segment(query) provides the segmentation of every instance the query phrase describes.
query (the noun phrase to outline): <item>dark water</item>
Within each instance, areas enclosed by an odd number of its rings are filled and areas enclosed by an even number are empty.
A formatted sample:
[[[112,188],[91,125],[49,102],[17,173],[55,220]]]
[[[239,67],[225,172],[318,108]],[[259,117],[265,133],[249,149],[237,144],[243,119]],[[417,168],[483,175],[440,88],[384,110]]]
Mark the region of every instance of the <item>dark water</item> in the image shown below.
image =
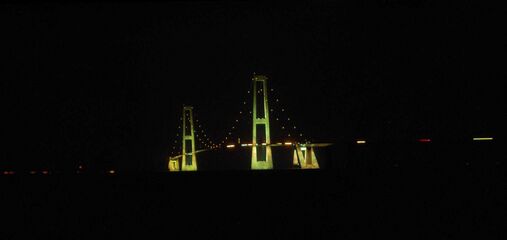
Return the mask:
[[[173,234],[183,234],[188,237],[199,236],[217,238],[228,235],[235,237],[284,237],[329,238],[333,237],[356,238],[390,237],[451,239],[477,237],[500,240],[506,217],[505,155],[500,145],[494,143],[446,144],[431,143],[432,145],[403,145],[381,146],[372,144],[358,147],[337,147],[328,154],[334,162],[325,169],[314,171],[283,170],[271,171],[211,171],[169,174],[160,173],[144,174],[91,175],[5,176],[1,178],[1,217],[6,220],[1,229],[2,239],[10,239],[14,236],[43,236],[53,238],[120,236],[135,234],[151,239],[159,235],[169,238]]]

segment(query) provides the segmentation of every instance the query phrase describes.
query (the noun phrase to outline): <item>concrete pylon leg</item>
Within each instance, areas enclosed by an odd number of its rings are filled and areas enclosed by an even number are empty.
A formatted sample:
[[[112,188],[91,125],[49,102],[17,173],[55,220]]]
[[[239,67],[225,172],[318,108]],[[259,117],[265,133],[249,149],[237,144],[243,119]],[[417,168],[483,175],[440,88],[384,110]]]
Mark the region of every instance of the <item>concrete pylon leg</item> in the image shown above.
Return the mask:
[[[309,168],[318,169],[319,167],[318,160],[317,160],[314,149],[313,147],[310,147],[307,154],[310,160],[308,163],[308,165],[312,166]]]
[[[301,169],[318,169],[319,167],[318,161],[315,155],[313,147],[297,145],[297,151],[299,158],[301,161]]]
[[[300,162],[298,156],[297,150],[295,148],[293,151],[293,166],[299,166],[300,168]]]

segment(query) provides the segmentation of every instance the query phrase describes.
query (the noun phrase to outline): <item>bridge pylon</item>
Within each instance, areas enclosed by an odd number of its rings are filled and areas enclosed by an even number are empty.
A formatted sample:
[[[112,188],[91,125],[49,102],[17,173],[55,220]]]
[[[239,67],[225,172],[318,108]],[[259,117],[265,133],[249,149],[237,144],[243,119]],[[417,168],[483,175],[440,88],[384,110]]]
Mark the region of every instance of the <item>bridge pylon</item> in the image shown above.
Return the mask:
[[[273,169],[272,155],[271,148],[270,136],[269,117],[267,81],[267,77],[263,75],[257,75],[254,73],[252,80],[253,108],[252,112],[253,120],[252,149],[251,168],[255,170],[264,169]],[[258,99],[257,98],[260,92],[262,92],[261,105],[263,106],[258,109],[257,104]]]
[[[183,106],[183,114],[182,121],[183,119],[182,128],[182,154],[181,171],[197,171],[197,165],[195,143],[194,131],[193,118],[193,106]]]

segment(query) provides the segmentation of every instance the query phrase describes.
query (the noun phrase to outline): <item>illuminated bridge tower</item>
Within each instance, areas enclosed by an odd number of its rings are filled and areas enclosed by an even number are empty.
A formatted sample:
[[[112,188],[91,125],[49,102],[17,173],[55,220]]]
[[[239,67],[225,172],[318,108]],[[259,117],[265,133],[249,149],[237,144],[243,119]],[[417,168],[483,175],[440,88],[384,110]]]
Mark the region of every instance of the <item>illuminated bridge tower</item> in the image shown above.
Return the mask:
[[[193,123],[193,116],[192,112],[193,108],[192,106],[183,106],[183,115],[182,120],[183,118],[182,129],[183,129],[182,136],[182,159],[181,166],[182,164],[181,171],[196,171],[197,169],[196,153],[195,148],[194,128]]]
[[[251,169],[273,169],[272,155],[270,143],[269,111],[268,105],[267,88],[267,77],[262,75],[256,75],[255,72],[252,79],[253,87],[253,109],[252,113],[253,117],[252,158],[251,165]],[[257,106],[258,103],[263,106],[259,108]]]

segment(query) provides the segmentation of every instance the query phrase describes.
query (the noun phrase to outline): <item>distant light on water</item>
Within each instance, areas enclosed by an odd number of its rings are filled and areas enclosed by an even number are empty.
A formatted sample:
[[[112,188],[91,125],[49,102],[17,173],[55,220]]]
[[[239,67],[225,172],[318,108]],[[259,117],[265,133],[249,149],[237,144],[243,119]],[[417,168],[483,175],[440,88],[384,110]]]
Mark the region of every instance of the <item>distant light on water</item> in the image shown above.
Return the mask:
[[[367,142],[364,140],[357,140],[356,143],[359,144],[364,144]]]
[[[419,142],[423,142],[426,143],[431,142],[431,139],[427,138],[423,138],[418,140]]]
[[[473,140],[476,141],[489,141],[493,140],[493,137],[474,137]]]

